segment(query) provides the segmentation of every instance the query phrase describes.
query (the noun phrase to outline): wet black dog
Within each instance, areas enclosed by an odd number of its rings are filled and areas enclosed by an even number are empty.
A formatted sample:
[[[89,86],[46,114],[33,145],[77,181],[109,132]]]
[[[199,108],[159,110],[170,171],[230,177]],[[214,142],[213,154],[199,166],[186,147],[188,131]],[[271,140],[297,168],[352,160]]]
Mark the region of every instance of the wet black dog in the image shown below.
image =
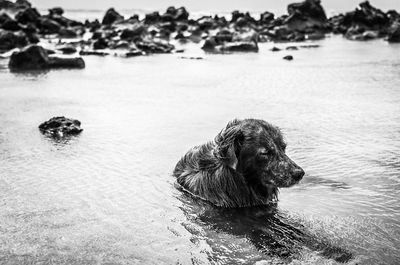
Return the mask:
[[[289,158],[285,153],[286,144],[279,129],[263,120],[246,119],[244,120],[233,120],[217,135],[214,141],[192,148],[176,165],[173,174],[177,178],[177,182],[187,191],[217,206],[226,207],[242,207],[266,205],[277,199],[278,187],[289,187],[299,182],[304,175],[304,171]]]

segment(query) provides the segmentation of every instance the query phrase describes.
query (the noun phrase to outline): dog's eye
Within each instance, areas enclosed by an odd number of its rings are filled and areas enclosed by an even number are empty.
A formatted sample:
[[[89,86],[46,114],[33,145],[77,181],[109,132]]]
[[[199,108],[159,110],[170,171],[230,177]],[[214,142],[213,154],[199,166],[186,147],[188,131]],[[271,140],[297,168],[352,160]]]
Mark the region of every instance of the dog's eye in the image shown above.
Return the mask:
[[[259,154],[260,156],[265,157],[271,155],[272,151],[264,149],[265,150],[260,151]]]

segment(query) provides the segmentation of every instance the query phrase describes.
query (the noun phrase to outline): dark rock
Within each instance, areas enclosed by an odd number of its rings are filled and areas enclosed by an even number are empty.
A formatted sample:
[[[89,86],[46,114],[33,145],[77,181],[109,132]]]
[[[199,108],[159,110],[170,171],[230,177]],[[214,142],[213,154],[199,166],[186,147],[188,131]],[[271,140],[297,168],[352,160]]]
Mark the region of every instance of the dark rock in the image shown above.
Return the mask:
[[[207,16],[203,16],[203,17],[197,20],[198,25],[200,30],[205,31],[205,30],[209,30],[214,28],[218,25],[216,23],[211,17]]]
[[[396,23],[395,23],[390,27],[388,35],[388,42],[395,43],[400,43],[400,21]]]
[[[131,57],[135,57],[144,55],[144,53],[142,51],[138,50],[133,50],[128,52],[124,55],[128,58]]]
[[[315,19],[315,20],[325,22],[327,19],[325,12],[323,8],[320,3],[322,1],[318,0],[305,0],[304,2],[298,3],[289,4],[287,8],[287,9],[289,16],[294,14],[296,13],[300,14],[304,17]]]
[[[84,55],[89,55],[104,56],[105,56],[110,54],[106,52],[92,51],[82,50],[78,53],[81,55],[86,56]]]
[[[294,46],[290,46],[286,47],[286,50],[298,50],[298,47]]]
[[[61,25],[57,22],[49,18],[43,17],[39,19],[39,27],[42,34],[55,34],[59,32],[61,28]]]
[[[49,12],[50,16],[57,15],[62,16],[64,14],[64,10],[60,7],[55,7],[50,9],[49,8]]]
[[[306,36],[304,37],[308,40],[320,40],[325,38],[325,33],[318,31],[314,32],[304,35]]]
[[[143,25],[139,24],[137,24],[132,27],[133,28],[128,28],[123,30],[120,36],[121,39],[133,39],[139,37],[144,33],[146,29]]]
[[[97,50],[100,49],[104,49],[108,48],[109,45],[107,40],[104,38],[100,38],[96,40],[93,44],[93,49]]]
[[[28,40],[26,34],[23,32],[12,32],[4,30],[0,30],[0,51],[7,51],[13,49],[13,48],[22,47],[26,46],[28,44]]]
[[[48,16],[48,17],[53,20],[60,24],[62,26],[66,27],[70,27],[83,26],[83,23],[70,19],[67,18],[61,15],[56,14],[52,14]]]
[[[153,13],[146,14],[145,17],[144,22],[147,24],[153,24],[159,22],[161,19],[161,17],[159,13],[157,12],[151,12]]]
[[[12,18],[6,13],[0,13],[0,25],[2,24],[8,20],[12,20]]]
[[[65,58],[49,57],[45,49],[40,46],[36,45],[31,45],[26,47],[22,50],[18,52],[14,52],[11,56],[9,63],[9,68],[12,70],[37,70],[55,68],[84,68],[85,64],[82,58]]]
[[[226,43],[226,44],[222,46],[220,50],[223,52],[258,52],[259,48],[258,47],[257,42],[253,41],[254,42],[247,42],[241,41],[243,42],[236,42]]]
[[[285,60],[289,60],[289,61],[293,60],[293,56],[291,55],[286,55],[288,56],[284,56],[283,59]]]
[[[32,23],[36,24],[39,20],[41,16],[37,9],[33,8],[28,8],[16,14],[15,18],[18,22],[23,24]]]
[[[275,52],[280,51],[281,51],[281,49],[277,47],[273,47],[272,49],[271,47],[271,51]]]
[[[62,27],[58,32],[59,37],[66,38],[74,38],[78,37],[78,33],[74,30],[70,28],[68,28]]]
[[[236,22],[239,18],[243,18],[245,16],[244,13],[241,12],[237,10],[236,10],[232,12],[231,15],[231,23]]]
[[[196,56],[182,56],[178,58],[182,59],[197,60],[201,60],[205,58],[197,56]]]
[[[11,56],[9,63],[9,68],[13,70],[14,69],[18,70],[43,69],[49,68],[50,60],[47,53],[45,49],[40,46],[36,45],[32,45],[25,47],[22,51],[18,52],[14,52]]]
[[[122,40],[120,41],[119,41],[111,48],[116,49],[130,49],[131,47],[128,41]]]
[[[0,9],[12,9],[16,8],[15,4],[13,2],[6,0],[0,0]]]
[[[17,9],[23,9],[30,8],[32,6],[31,3],[27,0],[16,0],[15,4],[16,4]]]
[[[206,40],[203,45],[202,48],[203,50],[208,51],[214,51],[218,44],[215,38],[216,37],[212,37],[207,39]]]
[[[259,23],[263,25],[268,24],[274,20],[274,14],[270,12],[267,11],[263,13],[260,16],[260,18]]]
[[[72,45],[68,45],[64,46],[57,49],[61,51],[65,54],[73,54],[77,52],[77,49]]]
[[[67,68],[72,69],[74,68],[81,69],[85,68],[85,64],[84,60],[80,57],[76,58],[64,58],[54,57],[50,57],[49,56],[50,60],[49,68]]]
[[[66,118],[62,116],[60,117],[54,117],[47,121],[39,125],[39,130],[44,134],[54,137],[62,137],[67,136],[76,135],[82,132],[84,130],[79,126],[81,126],[81,122],[77,120],[73,119]]]
[[[105,25],[109,25],[119,21],[121,21],[125,18],[117,12],[114,8],[109,8],[111,9],[108,9],[102,21],[102,24]]]
[[[2,23],[1,28],[5,29],[3,30],[17,31],[22,29],[17,21],[16,21],[12,19],[7,19],[6,21]]]
[[[300,48],[304,48],[308,49],[313,48],[319,48],[320,46],[321,45],[311,44],[309,45],[300,45]]]
[[[346,38],[354,40],[365,40],[369,39],[374,38],[376,34],[371,32],[364,33],[364,31],[369,31],[378,32],[378,37],[382,36],[387,34],[389,29],[390,24],[395,20],[397,16],[397,12],[391,12],[385,13],[381,10],[372,6],[368,1],[366,1],[359,4],[359,8],[353,11],[345,13],[344,15],[335,16],[329,19],[329,22],[332,28],[334,33],[338,33],[345,34]]]
[[[140,42],[136,42],[136,46],[141,50],[148,54],[155,53],[170,53],[174,48],[174,46],[168,43],[157,41],[138,41]]]
[[[223,29],[218,32],[217,33],[214,37],[217,43],[230,42],[232,42],[234,34],[230,30],[226,29]]]
[[[188,20],[189,16],[189,14],[187,10],[186,11],[185,7],[181,7],[177,9],[176,12],[175,16],[175,20],[179,21],[183,21]]]

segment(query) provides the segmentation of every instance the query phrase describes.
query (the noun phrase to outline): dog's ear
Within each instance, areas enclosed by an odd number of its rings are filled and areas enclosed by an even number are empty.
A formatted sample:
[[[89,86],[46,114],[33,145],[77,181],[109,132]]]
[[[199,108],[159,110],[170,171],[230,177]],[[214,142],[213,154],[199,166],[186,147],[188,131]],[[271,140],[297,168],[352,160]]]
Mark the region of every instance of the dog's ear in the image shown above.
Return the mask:
[[[234,170],[236,170],[238,163],[238,156],[240,152],[241,147],[244,137],[241,129],[240,122],[241,121],[235,120],[229,123],[228,123],[227,127],[220,132],[215,139],[217,146],[217,155],[220,160],[226,165]]]

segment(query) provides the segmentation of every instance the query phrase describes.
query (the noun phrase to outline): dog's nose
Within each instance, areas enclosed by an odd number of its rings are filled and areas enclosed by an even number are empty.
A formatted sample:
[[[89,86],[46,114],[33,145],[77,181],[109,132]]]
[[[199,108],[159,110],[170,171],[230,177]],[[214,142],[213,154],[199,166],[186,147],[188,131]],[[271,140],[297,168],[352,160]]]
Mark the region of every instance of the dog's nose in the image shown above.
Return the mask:
[[[296,181],[300,181],[304,175],[305,174],[304,170],[300,168],[296,168],[293,173],[292,175],[293,177]]]

